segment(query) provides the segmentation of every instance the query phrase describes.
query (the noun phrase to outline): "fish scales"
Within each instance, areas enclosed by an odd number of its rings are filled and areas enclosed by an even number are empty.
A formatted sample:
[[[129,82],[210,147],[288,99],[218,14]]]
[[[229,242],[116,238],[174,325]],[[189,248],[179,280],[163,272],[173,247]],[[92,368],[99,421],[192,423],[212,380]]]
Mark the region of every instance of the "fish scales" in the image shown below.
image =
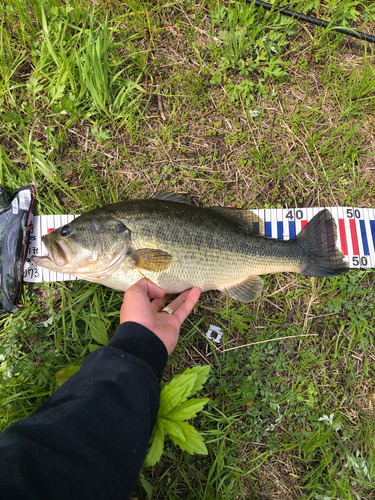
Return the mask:
[[[302,251],[292,246],[286,247],[284,242],[250,235],[244,228],[223,217],[219,212],[204,210],[198,207],[162,201],[156,204],[151,202],[132,203],[128,206],[119,204],[116,215],[132,232],[132,245],[135,249],[148,248],[157,248],[172,254],[174,258],[171,267],[165,272],[159,273],[134,269],[130,271],[125,263],[111,278],[110,283],[131,282],[145,276],[166,290],[176,293],[192,286],[198,286],[204,291],[214,288],[218,289],[229,288],[245,280],[251,274],[264,274],[264,270],[274,267],[281,271],[291,271],[301,269],[302,263]]]
[[[336,226],[328,211],[320,212],[293,240],[285,241],[272,239],[261,235],[262,220],[250,212],[221,207],[203,208],[192,205],[178,196],[161,194],[162,199],[132,200],[96,209],[77,218],[69,224],[52,232],[42,238],[51,255],[32,259],[38,264],[53,270],[69,273],[90,281],[98,282],[115,289],[124,291],[143,276],[148,278],[169,293],[177,293],[194,286],[199,286],[203,292],[212,289],[227,290],[231,297],[247,302],[258,297],[264,284],[259,275],[283,271],[290,271],[319,276],[342,274],[348,270],[341,253],[335,246]]]

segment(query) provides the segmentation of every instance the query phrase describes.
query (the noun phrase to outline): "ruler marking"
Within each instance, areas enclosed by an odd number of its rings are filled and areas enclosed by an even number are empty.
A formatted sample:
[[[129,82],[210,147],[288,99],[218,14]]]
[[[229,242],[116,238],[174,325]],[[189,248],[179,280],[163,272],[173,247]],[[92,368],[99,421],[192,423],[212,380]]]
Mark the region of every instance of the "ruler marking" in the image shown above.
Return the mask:
[[[374,249],[375,251],[375,220],[370,220],[370,224],[372,237]]]
[[[302,230],[301,219],[299,219],[296,215],[296,209],[294,209],[294,219],[293,219],[295,223],[295,235],[297,236],[301,231]]]
[[[327,218],[327,212],[325,212],[326,230],[327,245],[330,258],[334,260],[336,255],[335,248],[334,227],[334,222],[332,215],[331,211],[330,214],[332,218],[328,219]],[[327,210],[326,206],[323,210]]]
[[[348,253],[349,262],[351,267],[355,268],[359,268],[359,259],[355,256],[354,252],[353,239],[350,223],[350,219],[352,218],[352,208],[342,207],[340,208],[345,226],[345,231],[347,243]]]
[[[289,221],[289,229],[290,239],[291,239],[295,238],[296,234],[295,225],[295,221],[293,220],[294,221]]]
[[[302,220],[301,222],[301,226],[302,230],[307,224],[309,222],[306,220]]]
[[[277,221],[277,238],[281,240],[283,239],[283,222],[281,221]]]
[[[358,215],[363,218],[363,209],[360,210],[356,209],[352,209],[354,210],[355,218],[354,217],[357,238],[358,248],[359,255],[360,267],[364,268],[368,266],[369,262],[368,261],[369,259],[365,256],[364,251],[364,244],[362,235],[362,231],[360,222],[360,218],[355,215]]]
[[[277,226],[277,209],[270,209],[270,213],[272,226],[272,237],[277,239],[278,235]]]
[[[329,211],[330,210],[335,222],[337,235],[336,236],[335,246],[337,246],[342,252],[341,237],[340,231],[339,218],[338,211],[336,207],[330,207]]]
[[[270,209],[264,209],[264,213],[265,229],[265,236],[270,237],[272,237],[272,220],[271,213]]]
[[[352,236],[352,241],[353,251],[354,255],[359,256],[359,250],[358,246],[357,235],[356,231],[355,222],[354,218],[350,218],[349,221],[351,234]]]
[[[360,223],[360,227],[362,238],[362,242],[364,251],[364,255],[368,256],[370,255],[369,250],[367,235],[366,231],[365,222],[364,220],[360,220],[359,223]]]
[[[60,226],[60,215],[48,215],[48,223],[47,227],[51,228],[55,228]],[[56,271],[50,271],[50,277],[51,281],[60,281],[61,275],[61,273],[57,273]]]
[[[283,222],[283,240],[288,240],[290,239],[289,228],[289,223],[288,225],[289,219],[285,216],[292,210],[288,209],[282,209],[281,212],[280,217],[277,219]]]
[[[41,239],[42,236],[47,233],[47,228],[48,226],[47,221],[47,217],[49,216],[43,216],[45,217],[41,217],[41,224],[38,243],[38,254],[40,251],[40,255],[44,255],[48,253],[46,248],[44,244]],[[50,278],[50,272],[49,270],[45,268],[41,268],[43,281],[47,281],[48,282],[52,281]]]
[[[363,222],[365,227],[366,233],[366,237],[368,248],[368,255],[364,258],[366,258],[367,263],[366,267],[371,268],[375,267],[375,255],[371,248],[371,233],[370,220],[371,216],[370,214],[370,210],[368,210],[362,209],[364,213],[363,216]]]
[[[343,235],[343,230],[342,228],[344,224],[343,220],[342,218],[342,223],[340,223],[340,212],[338,208],[336,207],[332,207],[328,210],[330,210],[334,218],[336,224],[337,234],[335,245],[335,246],[341,250],[344,255],[344,260],[348,262],[347,253],[345,254],[342,243],[344,237],[345,237],[345,232]],[[345,238],[345,243],[346,243],[346,239]]]
[[[259,211],[260,214],[262,211],[262,217],[264,226],[263,229],[263,236],[266,236],[266,232],[265,234],[266,228],[266,210],[264,209],[260,210]]]
[[[340,240],[341,238],[341,247],[344,254],[344,255],[348,256],[348,252],[346,236],[345,229],[344,219],[339,218]]]

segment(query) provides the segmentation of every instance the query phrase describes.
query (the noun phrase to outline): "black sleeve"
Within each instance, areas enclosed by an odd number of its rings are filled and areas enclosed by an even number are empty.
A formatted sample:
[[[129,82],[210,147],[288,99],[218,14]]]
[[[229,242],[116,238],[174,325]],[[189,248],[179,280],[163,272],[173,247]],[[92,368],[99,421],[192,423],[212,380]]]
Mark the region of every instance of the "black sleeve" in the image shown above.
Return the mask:
[[[80,370],[69,379],[30,416],[13,424],[0,435],[0,497],[5,499],[40,500],[108,500],[127,500],[135,486],[146,454],[150,435],[156,420],[159,405],[160,387],[159,383],[167,360],[167,351],[161,340],[151,331],[136,323],[128,322],[122,324],[108,345],[95,351],[84,360]]]

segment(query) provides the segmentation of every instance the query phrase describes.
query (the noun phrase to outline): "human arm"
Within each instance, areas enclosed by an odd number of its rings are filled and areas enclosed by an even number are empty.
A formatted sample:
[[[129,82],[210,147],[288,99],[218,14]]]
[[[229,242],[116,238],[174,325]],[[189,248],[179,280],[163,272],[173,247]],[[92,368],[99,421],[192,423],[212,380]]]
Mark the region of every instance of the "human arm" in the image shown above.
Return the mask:
[[[147,451],[149,437],[157,417],[160,389],[159,383],[167,358],[167,352],[177,340],[179,327],[184,318],[178,314],[178,323],[167,314],[157,312],[162,306],[163,291],[146,280],[142,280],[125,294],[124,303],[135,295],[136,301],[131,300],[122,310],[121,319],[127,321],[122,323],[109,344],[87,356],[78,372],[69,379],[29,417],[14,424],[4,431],[0,437],[0,490],[5,498],[63,500],[108,499],[127,499],[135,485]],[[193,289],[193,300],[189,301],[189,292],[184,292],[180,306],[171,304],[177,310],[185,304],[184,314],[188,314],[199,297],[199,290]],[[166,335],[162,341],[150,328],[159,327]],[[137,320],[145,322],[149,327],[140,324]],[[131,314],[127,315],[128,308],[132,308]],[[136,311],[140,303],[142,308]],[[154,297],[157,302],[149,300]]]

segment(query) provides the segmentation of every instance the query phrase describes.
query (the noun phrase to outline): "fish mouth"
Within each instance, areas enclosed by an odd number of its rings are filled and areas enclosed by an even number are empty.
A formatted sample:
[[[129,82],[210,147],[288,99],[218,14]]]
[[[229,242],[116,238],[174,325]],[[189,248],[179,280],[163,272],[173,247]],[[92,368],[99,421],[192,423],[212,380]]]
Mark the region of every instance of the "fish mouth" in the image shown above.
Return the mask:
[[[72,253],[68,246],[63,242],[59,242],[53,239],[47,235],[42,236],[42,240],[47,250],[50,255],[42,256],[33,256],[31,259],[32,263],[47,268],[51,270],[60,269],[69,265]]]
[[[59,241],[48,237],[48,235],[44,235],[42,238],[42,241],[45,245],[50,255],[52,260],[56,266],[60,267],[64,267],[65,265],[69,264],[71,253],[68,246],[65,242]]]
[[[101,255],[104,254],[104,243],[99,235],[97,248],[94,250],[92,255],[85,258],[79,262],[75,262],[74,253],[70,247],[69,243],[63,240],[58,241],[49,235],[43,235],[42,241],[50,255],[42,256],[32,256],[30,261],[34,264],[43,267],[52,271],[70,274],[91,281],[97,281],[102,280],[111,276],[124,260],[127,252],[126,241],[124,242],[115,254],[109,259],[104,268],[95,269],[95,264],[100,263]]]

